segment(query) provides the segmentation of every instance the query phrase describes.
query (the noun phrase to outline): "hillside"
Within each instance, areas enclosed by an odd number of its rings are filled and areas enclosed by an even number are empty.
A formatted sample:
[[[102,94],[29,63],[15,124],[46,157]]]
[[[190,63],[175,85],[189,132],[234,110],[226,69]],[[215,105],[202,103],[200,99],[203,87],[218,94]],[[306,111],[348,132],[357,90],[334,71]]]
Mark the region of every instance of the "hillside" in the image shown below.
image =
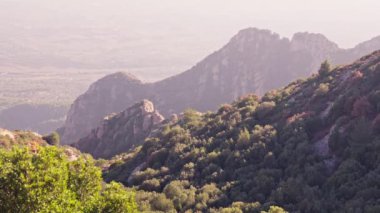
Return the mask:
[[[296,33],[292,39],[283,38],[268,30],[261,30],[254,28],[248,28],[239,32],[223,47],[210,55],[190,69],[178,75],[153,83],[143,83],[134,78],[131,80],[119,73],[108,76],[94,83],[86,93],[76,99],[70,110],[64,127],[63,140],[65,144],[74,143],[91,132],[103,119],[108,114],[121,111],[142,99],[148,99],[152,101],[160,112],[166,117],[172,114],[181,112],[187,108],[193,108],[200,111],[214,110],[221,104],[230,102],[242,95],[249,93],[261,95],[272,89],[281,87],[298,78],[307,76],[316,71],[323,60],[330,59],[334,64],[349,63],[361,56],[380,48],[379,38],[375,38],[352,49],[342,49],[321,34],[305,33]]]
[[[380,212],[380,184],[380,83],[380,50],[349,65],[338,67],[330,71],[327,66],[321,67],[320,72],[304,80],[298,80],[283,88],[266,93],[262,98],[254,95],[249,95],[219,108],[217,112],[201,114],[189,110],[179,121],[165,126],[134,151],[117,157],[103,175],[107,181],[115,180],[148,192],[161,193],[161,201],[167,203],[165,210],[174,209],[179,212],[184,212],[189,209],[207,212],[232,212],[256,212],[271,205],[278,205],[290,212]],[[145,208],[157,207],[157,199],[146,197]]]
[[[9,149],[16,146],[26,146],[32,148],[36,146],[43,146],[48,144],[43,140],[41,136],[33,132],[27,131],[11,131],[4,129],[0,128],[0,148]]]

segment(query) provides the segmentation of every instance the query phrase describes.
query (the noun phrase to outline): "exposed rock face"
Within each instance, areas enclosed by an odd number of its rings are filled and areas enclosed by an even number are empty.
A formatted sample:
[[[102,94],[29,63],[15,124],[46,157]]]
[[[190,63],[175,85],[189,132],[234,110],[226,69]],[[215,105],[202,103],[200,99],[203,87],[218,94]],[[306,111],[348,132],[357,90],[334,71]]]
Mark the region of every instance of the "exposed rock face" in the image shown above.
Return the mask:
[[[109,75],[92,84],[86,93],[78,97],[72,105],[68,113],[64,128],[65,126],[64,132],[61,138],[63,144],[67,144],[75,142],[89,133],[94,128],[99,125],[105,116],[113,112],[120,112],[132,104],[142,99],[142,97],[146,96],[146,86],[139,80],[130,74],[124,73],[114,73],[116,74]]]
[[[92,130],[90,134],[82,139],[77,143],[72,145],[83,152],[91,153],[95,158],[109,158],[117,154],[128,151],[131,148],[142,143],[154,128],[164,120],[164,117],[155,110],[153,103],[147,100],[143,100],[143,101],[134,105],[118,114],[114,114],[105,118],[100,126]]]
[[[340,48],[321,34],[303,33],[296,33],[292,39],[282,38],[277,34],[267,30],[262,30],[250,28],[241,31],[235,36],[224,47],[210,55],[189,70],[177,75],[155,83],[145,84],[127,74],[119,73],[105,77],[92,85],[89,90],[75,101],[68,114],[62,140],[64,144],[72,143],[89,133],[92,128],[96,127],[106,114],[120,111],[134,103],[145,98],[152,100],[161,113],[165,116],[180,112],[187,108],[193,108],[200,111],[213,110],[221,104],[229,102],[244,94],[251,93],[262,94],[269,90],[284,86],[296,78],[305,77],[316,71],[323,60],[329,59],[335,64],[348,63],[361,56],[380,48],[380,37],[361,44],[354,48],[345,50]]]

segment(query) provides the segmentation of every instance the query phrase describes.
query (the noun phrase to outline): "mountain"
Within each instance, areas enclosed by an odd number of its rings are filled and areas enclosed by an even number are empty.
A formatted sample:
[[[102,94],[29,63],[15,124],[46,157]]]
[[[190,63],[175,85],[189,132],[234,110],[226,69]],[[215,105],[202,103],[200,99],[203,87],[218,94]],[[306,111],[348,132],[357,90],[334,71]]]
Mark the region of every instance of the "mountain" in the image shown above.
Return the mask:
[[[76,99],[71,108],[64,126],[63,143],[67,144],[76,142],[86,135],[102,121],[103,117],[112,112],[119,112],[139,100],[150,99],[164,116],[180,112],[187,108],[193,108],[200,111],[214,110],[221,104],[229,102],[243,95],[251,92],[261,95],[272,89],[282,87],[294,79],[307,76],[316,71],[323,60],[330,59],[334,64],[347,63],[352,61],[360,55],[367,54],[380,48],[380,37],[376,38],[351,49],[341,49],[321,34],[305,33],[298,33],[290,40],[268,30],[261,30],[254,28],[250,28],[241,31],[230,40],[224,47],[208,56],[189,70],[175,76],[153,83],[143,83],[127,74],[118,73],[106,77],[94,83],[86,93]]]
[[[135,187],[138,192],[142,190],[153,195],[139,196],[145,202],[139,204],[141,209],[180,212],[192,211],[207,212],[258,212],[272,205],[280,206],[290,212],[379,212],[380,203],[380,50],[358,60],[350,65],[342,66],[330,70],[326,64],[321,68],[319,72],[304,80],[297,80],[283,88],[266,93],[261,98],[255,95],[248,95],[237,100],[231,104],[224,104],[216,112],[200,113],[189,111],[176,122],[163,126],[141,146],[130,152],[118,156],[104,172],[104,176],[107,181],[119,181],[130,187]],[[154,198],[154,194],[160,194],[159,198]]]
[[[136,102],[140,101],[147,95],[146,86],[133,75],[125,73],[114,73],[116,74],[109,75],[92,84],[86,93],[78,97],[72,105],[67,116],[64,133],[62,136],[62,142],[70,141],[73,142],[88,134],[91,130],[99,125],[105,116],[113,112],[119,112]]]
[[[89,153],[96,158],[110,158],[116,155],[127,151],[132,148],[143,143],[145,138],[164,120],[164,117],[155,110],[153,103],[147,100],[144,100],[132,106],[118,114],[107,116],[101,125],[95,129],[87,136],[83,138],[77,143],[72,145],[83,152]]]

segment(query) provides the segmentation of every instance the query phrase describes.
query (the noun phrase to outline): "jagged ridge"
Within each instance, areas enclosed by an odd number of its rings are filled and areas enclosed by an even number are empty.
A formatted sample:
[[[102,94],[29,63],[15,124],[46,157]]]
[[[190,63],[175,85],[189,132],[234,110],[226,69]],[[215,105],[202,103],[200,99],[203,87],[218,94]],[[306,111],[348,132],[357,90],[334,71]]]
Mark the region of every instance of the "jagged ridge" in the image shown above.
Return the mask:
[[[113,112],[119,112],[134,103],[145,98],[151,100],[164,116],[180,112],[187,108],[194,108],[201,111],[213,110],[221,104],[229,102],[242,95],[252,92],[260,95],[274,88],[278,88],[299,77],[307,76],[317,69],[322,60],[329,58],[335,63],[348,63],[360,55],[367,54],[379,48],[380,44],[376,38],[368,43],[359,45],[355,48],[345,50],[340,48],[335,44],[327,40],[324,36],[319,34],[301,33],[295,34],[292,40],[281,38],[278,34],[265,30],[250,28],[241,31],[231,39],[229,43],[219,50],[206,58],[189,70],[180,74],[155,83],[145,84],[135,78],[120,73],[108,76],[94,83],[87,92],[75,101],[68,114],[63,135],[63,143],[73,143],[86,135],[101,122],[104,116]]]

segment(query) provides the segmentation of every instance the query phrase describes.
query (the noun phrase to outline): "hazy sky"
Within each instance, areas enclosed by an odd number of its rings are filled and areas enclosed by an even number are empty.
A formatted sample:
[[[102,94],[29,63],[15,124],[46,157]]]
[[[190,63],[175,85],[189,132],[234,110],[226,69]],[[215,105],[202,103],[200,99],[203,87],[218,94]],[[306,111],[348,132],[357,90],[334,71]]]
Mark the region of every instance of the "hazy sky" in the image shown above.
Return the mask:
[[[220,48],[241,29],[251,27],[269,29],[289,38],[296,32],[307,32],[321,33],[343,48],[350,48],[359,43],[380,35],[380,0],[214,0],[74,0],[0,0],[0,63],[2,55],[9,56],[3,60],[28,61],[35,62],[40,66],[48,66],[53,60],[66,65],[66,60],[88,64],[96,68],[104,66],[110,73],[119,70],[126,70],[139,74],[145,79],[156,80],[184,71],[194,65],[206,56]]]
[[[108,23],[101,19],[106,19],[110,22],[129,24],[131,30],[149,31],[149,25],[161,26],[164,30],[169,28],[191,34],[195,37],[203,36],[213,38],[220,41],[227,40],[240,29],[248,27],[268,28],[285,36],[290,37],[294,32],[305,31],[322,33],[342,47],[351,47],[361,41],[380,35],[380,0],[374,0],[239,0],[192,0],[186,1],[178,0],[56,0],[0,0],[0,17],[10,21],[16,21],[12,15],[24,12],[21,18],[35,20],[42,24],[55,16],[58,21],[64,22],[64,17],[77,17],[79,22],[85,20],[95,22]]]

